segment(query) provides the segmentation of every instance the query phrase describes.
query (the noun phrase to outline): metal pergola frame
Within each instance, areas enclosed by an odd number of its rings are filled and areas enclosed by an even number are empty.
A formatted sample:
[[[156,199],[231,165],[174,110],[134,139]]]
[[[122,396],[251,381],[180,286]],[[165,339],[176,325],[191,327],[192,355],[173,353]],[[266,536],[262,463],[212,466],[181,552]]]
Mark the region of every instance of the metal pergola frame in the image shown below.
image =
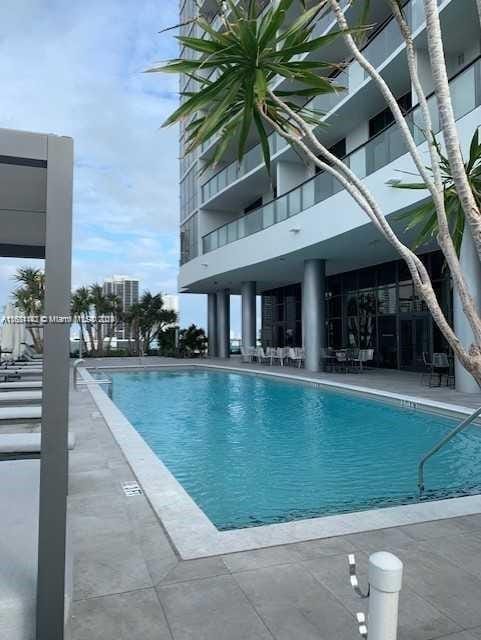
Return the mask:
[[[68,470],[69,339],[70,324],[64,320],[70,315],[72,208],[73,158],[73,139],[66,137],[0,129],[0,256],[20,258],[45,258],[46,285],[44,314],[48,321],[44,327],[44,348],[38,546],[36,640],[63,640],[65,631],[65,585]]]

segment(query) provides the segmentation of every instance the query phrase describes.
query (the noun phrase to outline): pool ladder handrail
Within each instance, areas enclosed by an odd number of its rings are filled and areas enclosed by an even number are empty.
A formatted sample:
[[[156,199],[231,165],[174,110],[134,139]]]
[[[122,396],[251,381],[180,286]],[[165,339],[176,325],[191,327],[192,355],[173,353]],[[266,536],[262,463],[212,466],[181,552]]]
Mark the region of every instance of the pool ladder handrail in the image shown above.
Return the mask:
[[[105,379],[100,379],[86,380],[78,381],[78,370],[79,366],[85,362],[83,359],[78,359],[74,362],[73,369],[73,385],[75,390],[78,390],[78,386],[86,386],[95,384],[102,385],[107,385],[107,394],[112,400],[113,394],[113,382],[112,378],[104,373]],[[94,368],[97,370],[97,367]]]
[[[427,453],[422,458],[418,465],[418,485],[419,493],[422,494],[424,490],[424,467],[425,463],[456,435],[475,421],[481,414],[481,406],[475,412],[466,418],[450,432],[437,444]]]

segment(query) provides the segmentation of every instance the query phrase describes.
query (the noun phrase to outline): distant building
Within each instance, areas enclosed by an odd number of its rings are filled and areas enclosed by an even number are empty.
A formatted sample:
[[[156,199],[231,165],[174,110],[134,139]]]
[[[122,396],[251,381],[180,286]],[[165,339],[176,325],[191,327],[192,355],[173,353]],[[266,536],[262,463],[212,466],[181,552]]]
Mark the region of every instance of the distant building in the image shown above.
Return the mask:
[[[122,306],[122,311],[127,311],[131,306],[139,301],[139,280],[128,276],[119,275],[115,275],[111,278],[105,279],[103,285],[103,290],[106,295],[110,294],[114,294],[121,300]],[[114,332],[114,337],[121,340],[131,338],[129,331],[124,323],[119,323]]]

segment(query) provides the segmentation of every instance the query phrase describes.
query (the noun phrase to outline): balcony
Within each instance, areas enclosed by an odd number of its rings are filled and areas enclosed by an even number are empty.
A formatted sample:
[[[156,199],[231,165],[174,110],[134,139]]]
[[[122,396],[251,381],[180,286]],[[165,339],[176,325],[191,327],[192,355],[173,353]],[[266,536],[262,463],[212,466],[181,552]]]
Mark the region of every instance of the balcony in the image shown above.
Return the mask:
[[[263,162],[261,146],[257,144],[248,151],[241,163],[235,160],[211,177],[201,186],[201,202],[205,203],[229,186],[252,171],[262,166]],[[311,103],[313,108],[325,114],[324,120],[328,119],[336,106],[348,96],[354,93],[367,77],[356,61],[352,62],[345,71],[335,78],[336,83],[344,87],[343,91],[316,97]],[[403,42],[396,21],[392,18],[385,23],[363,49],[366,58],[378,69]],[[424,14],[421,0],[409,0],[405,7],[405,11],[413,33],[424,23]],[[277,133],[272,133],[269,137],[271,156],[289,148]],[[325,15],[316,28],[316,37],[330,30],[333,20],[331,13]],[[211,145],[213,141],[208,141],[201,147],[201,154]],[[445,0],[436,0],[440,4]]]
[[[225,245],[263,230],[287,219],[322,202],[344,188],[330,173],[322,172],[308,180],[289,192],[275,199],[256,210],[216,229],[202,238],[203,253],[207,253]],[[344,158],[344,162],[351,167],[358,177],[365,178],[408,152],[397,124],[392,124],[366,143],[356,149]],[[460,119],[481,104],[481,57],[477,59],[454,76],[449,82],[456,119]],[[424,143],[425,138],[421,130],[421,116],[419,108],[414,108],[405,116],[417,145]],[[433,120],[434,133],[440,132],[435,98],[432,94],[428,100]]]

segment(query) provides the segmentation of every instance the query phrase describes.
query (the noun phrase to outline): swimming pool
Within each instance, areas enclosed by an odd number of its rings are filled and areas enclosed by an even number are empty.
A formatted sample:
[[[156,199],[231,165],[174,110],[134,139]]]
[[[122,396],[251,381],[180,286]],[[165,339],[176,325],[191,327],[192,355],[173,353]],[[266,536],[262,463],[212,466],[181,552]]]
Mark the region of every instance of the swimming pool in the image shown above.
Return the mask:
[[[418,460],[457,422],[442,416],[403,408],[358,395],[320,389],[313,386],[245,374],[199,369],[163,372],[113,372],[113,401],[219,531],[418,502],[416,475]],[[481,428],[471,427],[459,435],[426,465],[426,500],[480,493],[481,486]]]

